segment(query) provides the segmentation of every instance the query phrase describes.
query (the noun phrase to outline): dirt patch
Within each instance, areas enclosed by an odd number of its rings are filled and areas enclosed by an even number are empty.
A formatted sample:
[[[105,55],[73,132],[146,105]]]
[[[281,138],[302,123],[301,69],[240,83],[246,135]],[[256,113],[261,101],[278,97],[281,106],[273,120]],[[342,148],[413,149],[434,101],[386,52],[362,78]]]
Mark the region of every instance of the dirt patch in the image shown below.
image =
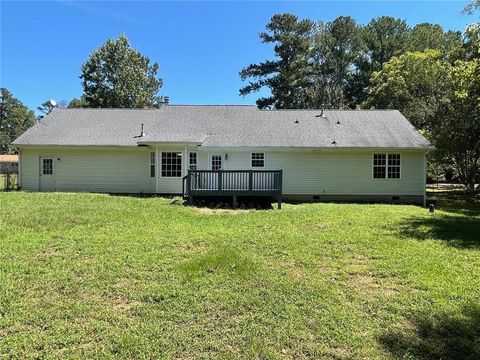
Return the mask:
[[[240,209],[221,209],[205,207],[195,207],[194,209],[198,212],[209,215],[229,214],[236,215],[237,215],[250,212],[248,211],[250,210]]]
[[[108,307],[121,311],[128,311],[142,304],[141,302],[133,300],[131,300],[125,297],[121,296],[117,296],[113,297],[106,297],[104,298],[105,302],[108,306]]]
[[[189,243],[185,245],[184,246],[184,250],[188,252],[192,252],[203,251],[206,247],[205,243],[201,241],[194,241],[196,242]]]
[[[398,289],[392,283],[380,280],[384,280],[367,273],[368,274],[350,274],[347,279],[349,286],[360,293],[373,296],[376,295],[381,294],[387,297],[393,296],[398,293]]]
[[[297,279],[301,279],[305,278],[306,274],[302,268],[301,267],[301,263],[300,263],[294,259],[288,259],[281,264],[284,269],[286,270],[287,274],[293,278]]]

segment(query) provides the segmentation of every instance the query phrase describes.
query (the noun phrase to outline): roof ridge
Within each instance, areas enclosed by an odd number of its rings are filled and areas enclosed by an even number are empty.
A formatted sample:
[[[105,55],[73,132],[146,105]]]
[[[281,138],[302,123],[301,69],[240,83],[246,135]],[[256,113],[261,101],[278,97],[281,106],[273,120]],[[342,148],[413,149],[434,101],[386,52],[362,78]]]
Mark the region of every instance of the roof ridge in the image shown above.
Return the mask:
[[[239,105],[231,104],[218,104],[214,105],[208,104],[169,104],[158,108],[120,108],[116,107],[112,108],[101,107],[97,108],[82,107],[78,108],[55,108],[55,110],[143,110],[148,111],[161,110],[166,107],[181,107],[179,106],[188,107],[256,107],[256,105],[238,104]]]

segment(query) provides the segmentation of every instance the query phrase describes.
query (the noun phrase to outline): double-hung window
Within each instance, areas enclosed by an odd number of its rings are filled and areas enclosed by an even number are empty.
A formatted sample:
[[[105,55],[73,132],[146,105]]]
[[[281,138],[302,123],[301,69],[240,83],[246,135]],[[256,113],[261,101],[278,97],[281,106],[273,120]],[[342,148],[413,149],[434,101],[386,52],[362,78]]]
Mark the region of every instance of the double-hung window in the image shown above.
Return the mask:
[[[161,163],[162,169],[161,170],[162,177],[181,177],[182,167],[182,157],[180,152],[162,152],[162,159]]]
[[[196,170],[197,168],[197,152],[189,152],[189,169],[192,170]]]
[[[155,152],[151,152],[150,155],[150,177],[155,177]]]
[[[401,159],[400,154],[392,154],[378,153],[373,155],[373,179],[400,179],[401,173]]]
[[[252,153],[251,156],[251,167],[254,168],[261,168],[265,167],[265,157],[264,153]]]

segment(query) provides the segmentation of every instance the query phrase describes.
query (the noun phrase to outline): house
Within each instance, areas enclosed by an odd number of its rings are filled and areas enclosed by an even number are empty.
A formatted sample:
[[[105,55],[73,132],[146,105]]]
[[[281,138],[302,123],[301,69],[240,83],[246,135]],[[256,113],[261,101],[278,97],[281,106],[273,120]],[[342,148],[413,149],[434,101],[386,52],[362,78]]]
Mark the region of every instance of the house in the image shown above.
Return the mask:
[[[425,153],[433,147],[408,121],[398,110],[259,110],[254,106],[166,105],[159,109],[55,109],[39,123],[20,136],[13,144],[19,149],[20,157],[19,179],[21,188],[28,191],[72,191],[122,193],[184,194],[191,199],[196,196],[269,196],[302,201],[323,200],[346,201],[391,201],[420,204],[425,202]]]
[[[18,165],[19,159],[18,155],[2,154],[0,154],[0,174],[14,174],[18,172]]]

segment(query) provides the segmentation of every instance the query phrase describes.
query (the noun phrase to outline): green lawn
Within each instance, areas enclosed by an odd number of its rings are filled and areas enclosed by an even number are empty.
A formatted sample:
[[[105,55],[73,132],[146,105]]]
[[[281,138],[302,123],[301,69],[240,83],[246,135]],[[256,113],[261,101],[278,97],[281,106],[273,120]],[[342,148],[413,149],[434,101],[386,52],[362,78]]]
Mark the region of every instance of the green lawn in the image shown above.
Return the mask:
[[[351,359],[366,358],[439,359],[480,359],[480,210],[478,205],[452,201],[439,205],[434,215],[417,206],[326,204],[284,205],[282,210],[254,211],[212,210],[181,206],[178,199],[128,197],[90,194],[33,194],[12,192],[0,194],[0,358],[172,358]]]

